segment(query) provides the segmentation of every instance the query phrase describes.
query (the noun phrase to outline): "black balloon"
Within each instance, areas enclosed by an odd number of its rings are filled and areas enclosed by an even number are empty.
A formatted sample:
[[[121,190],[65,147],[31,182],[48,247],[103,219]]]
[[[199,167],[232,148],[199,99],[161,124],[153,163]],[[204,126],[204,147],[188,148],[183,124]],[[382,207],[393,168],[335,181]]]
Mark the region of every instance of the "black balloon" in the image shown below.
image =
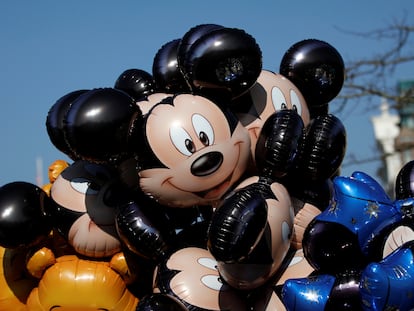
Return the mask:
[[[50,109],[47,116],[46,122],[46,126],[49,137],[53,145],[59,150],[67,155],[73,159],[77,159],[67,142],[65,138],[64,130],[65,124],[65,117],[73,102],[75,100],[81,95],[88,90],[76,90],[65,95],[58,99],[55,103]]]
[[[170,295],[158,293],[154,293],[143,297],[139,302],[136,311],[188,311],[188,309],[176,298]]]
[[[299,89],[303,95],[312,114],[312,110],[317,110],[326,105],[334,98],[338,95],[343,86],[345,75],[345,68],[343,60],[340,54],[333,46],[326,42],[315,39],[308,39],[296,43],[289,48],[284,55],[281,61],[279,72],[293,82]]]
[[[330,114],[318,116],[312,120],[310,124],[307,128],[301,149],[299,158],[300,166],[297,174],[309,182],[320,181],[331,177],[339,168],[345,155],[346,147],[346,131],[344,126],[338,118]]]
[[[21,246],[30,246],[35,244],[48,236],[52,227],[49,215],[50,205],[50,199],[44,191],[38,187],[30,183],[24,182],[13,182],[5,185],[0,188],[0,246],[7,248],[15,248]]]
[[[367,262],[366,256],[362,253],[359,246],[358,237],[346,227],[337,223],[322,221],[318,221],[314,219],[305,230],[302,244],[305,257],[314,269],[324,272],[334,274],[346,270],[359,270],[366,266]]]
[[[177,56],[178,51],[178,47],[180,43],[180,39],[175,39],[165,44],[159,49],[154,58],[152,69],[153,74],[157,88],[160,92],[172,93],[185,91],[189,91],[190,88],[183,75],[179,67]]]
[[[186,32],[179,42],[177,53],[177,58],[179,66],[181,66],[185,63],[186,56],[191,47],[199,38],[208,33],[214,30],[225,28],[223,26],[215,24],[201,24],[191,28],[190,30]]]
[[[295,163],[298,148],[301,142],[304,125],[302,119],[294,110],[281,110],[271,115],[266,121],[263,126],[256,145],[255,156],[257,168],[262,176],[274,178],[280,178],[284,176]]]
[[[139,203],[132,201],[121,208],[116,218],[116,225],[117,231],[121,239],[130,250],[141,257],[157,261],[166,255],[170,250],[169,238],[174,237],[174,233],[169,230],[168,220],[166,219],[166,215],[162,213],[162,208],[158,209],[155,202],[152,202],[143,197]]]
[[[395,191],[395,195],[397,200],[405,199],[414,197],[414,189],[413,185],[414,179],[414,161],[410,161],[403,166],[399,172],[396,178]]]
[[[151,74],[143,70],[137,69],[128,69],[123,72],[118,78],[115,83],[114,88],[124,91],[132,97],[137,100],[145,96],[147,96],[155,92],[155,82]]]
[[[233,28],[220,28],[208,32],[193,43],[189,49],[181,66],[187,80],[192,86],[193,90],[214,89],[225,89],[230,92],[232,97],[237,97],[249,90],[251,86],[255,83],[261,71],[262,65],[262,56],[260,48],[253,37],[242,30]]]
[[[135,113],[140,113],[132,97],[122,91],[111,88],[102,88],[88,91],[75,100],[67,113],[65,120],[65,137],[71,149],[76,155],[80,159],[96,162],[115,162],[121,160],[128,155],[127,140],[127,135],[131,119]]]

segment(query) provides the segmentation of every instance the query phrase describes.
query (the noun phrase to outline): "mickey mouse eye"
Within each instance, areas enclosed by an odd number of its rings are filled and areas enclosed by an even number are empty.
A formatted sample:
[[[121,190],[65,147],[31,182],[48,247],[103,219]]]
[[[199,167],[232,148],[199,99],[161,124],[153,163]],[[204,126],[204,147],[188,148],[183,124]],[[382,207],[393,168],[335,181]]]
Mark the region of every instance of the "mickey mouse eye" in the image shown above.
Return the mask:
[[[73,178],[70,183],[72,188],[76,191],[83,194],[94,195],[98,193],[98,190],[96,186],[87,179],[83,178]]]
[[[212,126],[208,120],[206,118],[199,114],[195,114],[192,116],[192,120],[193,126],[201,142],[204,146],[208,146],[214,144],[214,131]]]
[[[282,109],[287,109],[287,102],[285,97],[282,91],[277,87],[273,87],[272,90],[271,94],[272,98],[272,101],[275,111],[284,110]]]
[[[292,102],[293,110],[294,110],[299,114],[297,115],[301,115],[302,111],[302,106],[298,95],[294,90],[290,90],[291,104]]]
[[[170,128],[170,137],[173,144],[178,151],[183,154],[187,156],[191,156],[195,151],[195,146],[190,136],[182,127],[178,126],[174,126]]]
[[[223,285],[224,284],[220,281],[220,277],[216,275],[206,275],[201,278],[201,282],[207,287],[211,289],[219,291]]]
[[[217,261],[213,259],[205,257],[202,257],[198,259],[198,263],[203,266],[210,269],[215,270],[217,270]]]

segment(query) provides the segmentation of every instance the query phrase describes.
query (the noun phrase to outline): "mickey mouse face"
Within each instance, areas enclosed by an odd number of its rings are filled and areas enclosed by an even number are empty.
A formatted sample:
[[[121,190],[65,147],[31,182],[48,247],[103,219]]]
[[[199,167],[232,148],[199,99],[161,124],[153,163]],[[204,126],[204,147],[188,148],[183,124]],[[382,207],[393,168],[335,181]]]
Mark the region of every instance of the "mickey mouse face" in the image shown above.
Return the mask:
[[[309,112],[306,102],[298,88],[284,76],[266,70],[262,70],[257,82],[249,91],[246,95],[241,98],[237,105],[243,106],[248,105],[248,111],[239,110],[237,114],[242,124],[248,129],[251,140],[252,155],[254,155],[256,143],[264,123],[271,114],[284,109],[291,109],[296,111],[302,118],[305,127],[309,124],[310,120]]]
[[[120,242],[115,228],[116,198],[111,198],[113,194],[115,176],[113,171],[106,166],[80,160],[75,162],[61,173],[53,184],[51,194],[54,204],[53,216],[55,226],[58,230],[67,240],[70,245],[80,254],[92,257],[103,257],[112,255],[120,250]]]
[[[240,124],[231,119],[214,103],[205,97],[188,94],[181,94],[171,98],[171,103],[162,103],[155,105],[148,115],[145,124],[145,139],[158,165],[146,165],[149,152],[144,152],[141,156],[140,184],[143,191],[153,197],[161,203],[172,206],[183,207],[198,204],[209,204],[219,199],[241,176],[245,169],[249,158],[250,140],[246,129]]]

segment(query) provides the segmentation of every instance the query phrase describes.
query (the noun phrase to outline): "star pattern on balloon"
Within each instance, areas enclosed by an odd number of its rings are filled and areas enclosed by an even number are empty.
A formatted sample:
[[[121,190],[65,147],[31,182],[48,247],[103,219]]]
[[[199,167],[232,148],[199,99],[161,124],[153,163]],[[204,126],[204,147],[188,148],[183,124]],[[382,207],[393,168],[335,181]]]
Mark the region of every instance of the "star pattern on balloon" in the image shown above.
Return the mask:
[[[378,218],[379,212],[380,214],[379,205],[375,202],[368,202],[367,204],[365,213],[369,215],[370,219],[371,218],[373,217]]]

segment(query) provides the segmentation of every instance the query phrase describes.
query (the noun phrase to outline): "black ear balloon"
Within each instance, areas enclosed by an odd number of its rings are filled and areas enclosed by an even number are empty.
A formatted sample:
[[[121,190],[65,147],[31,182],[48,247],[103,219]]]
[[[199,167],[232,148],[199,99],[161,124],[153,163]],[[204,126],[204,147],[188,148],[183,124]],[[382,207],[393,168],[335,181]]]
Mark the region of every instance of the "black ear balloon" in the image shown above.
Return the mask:
[[[137,100],[145,96],[147,96],[155,92],[155,82],[151,74],[143,70],[139,69],[128,69],[123,72],[118,78],[115,83],[114,88],[124,91],[132,97]]]
[[[65,95],[58,99],[55,103],[50,109],[47,116],[46,122],[46,126],[47,132],[52,143],[58,150],[64,153],[68,156],[74,160],[77,159],[67,142],[64,135],[65,119],[66,115],[72,104],[78,97],[88,90],[76,90]]]
[[[177,58],[179,66],[181,66],[185,63],[186,56],[192,45],[201,37],[210,32],[215,30],[224,28],[223,26],[215,24],[201,24],[191,28],[191,29],[186,32],[179,42],[177,53]]]
[[[180,39],[175,39],[163,45],[157,52],[154,58],[152,70],[155,82],[159,91],[169,93],[174,93],[178,92],[189,91],[190,89],[188,84],[185,80],[183,75],[179,67],[177,56],[178,51],[178,47],[180,43]]]
[[[312,114],[312,109],[319,109],[323,106],[326,106],[331,100],[337,96],[342,88],[345,77],[345,68],[343,60],[339,52],[333,46],[326,42],[315,39],[307,39],[296,43],[289,48],[284,55],[281,61],[279,72],[295,84],[299,89],[303,95]]]
[[[127,135],[132,117],[135,113],[139,113],[139,110],[135,103],[134,99],[124,92],[113,88],[102,88],[88,91],[76,99],[71,106],[66,116],[66,122],[65,137],[72,150],[78,158],[100,163],[109,162],[114,163],[121,160],[128,155],[127,139]]]
[[[0,189],[0,246],[7,248],[14,248],[22,246],[28,247],[35,244],[48,236],[52,227],[51,220],[48,212],[50,208],[51,200],[43,190],[33,184],[25,182],[13,182],[4,185]]]
[[[396,178],[395,189],[395,195],[397,200],[405,199],[414,197],[414,161],[410,161],[403,166],[399,172]]]
[[[230,92],[234,99],[249,90],[251,86],[255,83],[262,69],[262,56],[260,48],[254,38],[241,29],[229,28],[220,28],[211,31],[201,37],[193,43],[186,54],[182,67],[186,79],[192,86],[192,90],[215,89],[225,89]]]

